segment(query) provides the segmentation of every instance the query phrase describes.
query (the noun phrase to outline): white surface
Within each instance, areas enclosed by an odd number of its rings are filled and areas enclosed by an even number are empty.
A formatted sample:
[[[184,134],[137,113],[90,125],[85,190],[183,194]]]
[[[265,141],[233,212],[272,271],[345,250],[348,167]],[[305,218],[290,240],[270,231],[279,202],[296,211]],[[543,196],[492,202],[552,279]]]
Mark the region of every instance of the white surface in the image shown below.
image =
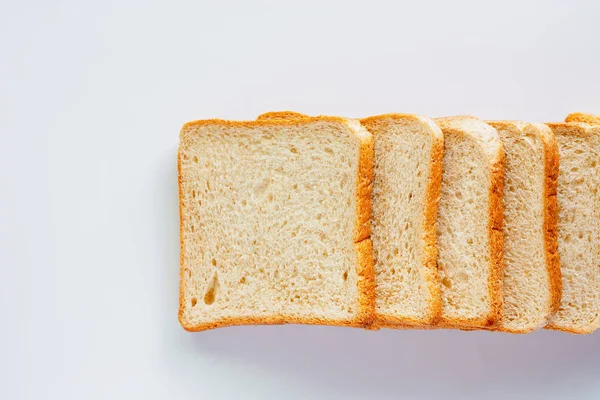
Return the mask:
[[[104,399],[369,398],[590,398],[600,398],[600,333],[581,337],[546,331],[524,336],[478,332],[436,331],[369,331],[321,327],[242,327],[195,334],[185,333],[177,322],[178,280],[178,217],[175,155],[180,125],[189,120],[210,117],[249,119],[267,110],[290,109],[308,113],[362,116],[387,112],[417,112],[432,116],[467,113],[490,119],[560,120],[570,111],[600,112],[600,5],[596,2],[453,1],[390,3],[370,2],[224,3],[100,1],[3,2],[0,8],[0,232],[1,298],[0,399]]]

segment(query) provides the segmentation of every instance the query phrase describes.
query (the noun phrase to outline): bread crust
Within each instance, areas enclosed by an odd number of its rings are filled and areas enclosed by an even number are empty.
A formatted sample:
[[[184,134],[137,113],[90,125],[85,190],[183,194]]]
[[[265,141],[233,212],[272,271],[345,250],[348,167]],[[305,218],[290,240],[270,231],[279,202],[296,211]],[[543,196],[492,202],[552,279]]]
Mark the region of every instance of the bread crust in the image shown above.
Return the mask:
[[[557,197],[557,184],[559,164],[558,145],[551,129],[543,124],[534,124],[518,121],[485,121],[495,129],[509,129],[518,134],[527,133],[537,136],[542,142],[543,147],[544,173],[544,219],[543,223],[544,235],[544,248],[550,295],[545,325],[559,309],[562,290],[562,284],[558,254],[558,237],[557,224],[558,220]],[[525,329],[516,329],[510,328],[501,323],[493,330],[511,333],[520,334],[532,332],[542,326]]]
[[[377,313],[373,328],[382,327],[396,329],[410,329],[403,326],[407,325],[411,328],[417,328],[428,325],[435,324],[441,316],[442,307],[441,286],[437,269],[437,257],[438,253],[437,246],[436,223],[441,187],[443,148],[443,135],[441,129],[430,119],[423,116],[411,114],[385,114],[361,119],[361,123],[374,135],[377,128],[392,121],[411,120],[427,126],[431,135],[432,145],[425,199],[425,206],[423,210],[423,250],[422,263],[425,267],[424,271],[429,294],[429,310],[427,318],[419,319],[383,313]]]
[[[490,274],[488,280],[488,292],[490,299],[490,310],[487,316],[471,318],[451,318],[442,316],[437,325],[438,328],[495,328],[500,324],[503,316],[503,288],[504,266],[503,211],[504,165],[504,152],[502,144],[497,136],[493,137],[484,137],[481,132],[464,129],[457,125],[464,123],[486,123],[475,117],[469,116],[457,116],[453,117],[439,118],[434,120],[440,127],[445,135],[448,134],[467,135],[474,138],[488,155],[490,176],[489,210],[488,236],[490,251]]]
[[[272,112],[267,112],[262,114],[257,117],[257,120],[264,120],[283,119],[294,120],[306,118],[311,118],[308,115],[296,112],[290,111],[274,111]]]
[[[286,315],[263,317],[246,316],[242,317],[225,317],[209,322],[195,324],[185,318],[185,268],[184,264],[185,246],[183,227],[184,220],[183,183],[181,160],[181,143],[178,152],[178,176],[180,219],[180,285],[178,318],[181,325],[187,331],[194,332],[221,327],[243,325],[304,324],[361,327],[367,327],[373,322],[375,314],[375,302],[374,273],[372,247],[370,236],[370,219],[371,195],[373,179],[373,165],[374,161],[372,136],[356,122],[338,117],[320,116],[297,119],[271,119],[265,118],[254,121],[234,121],[215,119],[193,121],[184,124],[179,135],[182,142],[190,129],[197,126],[218,125],[232,127],[295,126],[301,124],[322,121],[340,124],[351,130],[359,141],[358,152],[357,185],[355,192],[357,217],[355,223],[354,243],[357,259],[357,266],[358,309],[355,318],[343,320],[313,317],[297,317]]]
[[[570,114],[565,118],[565,122],[585,123],[592,125],[600,125],[600,116],[594,115],[594,114],[575,112]]]
[[[569,121],[562,123],[549,123],[545,124],[551,129],[556,139],[555,129],[560,129],[562,135],[576,136],[585,137],[593,134],[600,135],[600,128],[591,128],[589,124],[584,123],[580,120],[578,120],[580,115],[588,115],[590,114],[572,113],[567,118]],[[579,329],[572,326],[558,325],[551,319],[544,329],[560,331],[575,334],[589,334],[594,332],[600,326],[593,327],[589,329]],[[557,233],[558,231],[558,214],[557,216]],[[562,291],[562,276],[561,278],[561,293]],[[558,204],[555,205],[558,211]],[[560,301],[557,310],[560,308]],[[558,256],[558,247],[557,249],[557,258]],[[559,270],[560,268],[560,261],[559,263]]]
[[[191,121],[184,124],[180,132],[180,139],[183,139],[185,135],[192,127],[196,127],[212,125],[218,125],[230,127],[243,127],[250,128],[276,126],[295,126],[312,121],[324,121],[343,124],[348,124],[348,119],[332,116],[319,116],[317,117],[311,117],[293,120],[279,119],[267,119],[243,121],[216,119],[211,119]]]
[[[562,294],[562,279],[560,267],[560,262],[558,250],[558,206],[557,197],[559,168],[560,162],[557,141],[552,131],[547,125],[541,124],[534,124],[538,127],[544,146],[545,174],[545,217],[544,221],[545,237],[545,248],[549,277],[551,297],[549,313],[549,320],[557,313],[560,306]]]

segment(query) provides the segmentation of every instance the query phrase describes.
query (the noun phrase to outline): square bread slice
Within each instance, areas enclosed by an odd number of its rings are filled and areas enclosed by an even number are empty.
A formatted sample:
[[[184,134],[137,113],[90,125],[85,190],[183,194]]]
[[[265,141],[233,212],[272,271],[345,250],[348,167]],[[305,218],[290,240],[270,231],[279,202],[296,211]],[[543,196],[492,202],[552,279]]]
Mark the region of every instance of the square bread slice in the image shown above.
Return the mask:
[[[179,173],[181,257],[179,321],[186,330],[196,331],[230,325],[302,323],[364,327],[373,322],[375,305],[373,260],[369,218],[373,175],[373,143],[371,134],[356,121],[330,117],[317,117],[294,121],[288,120],[235,121],[209,120],[186,123],[181,131],[178,157]]]
[[[565,122],[573,122],[586,123],[592,125],[600,125],[600,116],[595,115],[593,114],[576,112],[570,114],[565,118]]]
[[[549,123],[558,143],[560,162],[558,181],[558,248],[562,278],[562,297],[559,310],[546,328],[582,334],[594,332],[600,325],[600,147],[600,126],[594,126],[578,123]]]
[[[405,114],[389,114],[361,119],[361,123],[374,135],[375,165],[372,207],[372,236],[375,260],[376,326],[394,328],[421,327],[435,323],[441,314],[441,292],[437,269],[436,223],[442,175],[443,137],[441,130],[432,120],[424,116]]]
[[[444,147],[442,183],[437,225],[438,271],[442,284],[442,314],[438,327],[479,328],[496,327],[501,321],[503,309],[502,287],[503,279],[503,238],[502,231],[503,213],[504,153],[502,144],[496,130],[481,120],[471,116],[461,116],[435,119],[444,133]]]
[[[534,124],[517,121],[488,121],[487,123],[496,129],[503,144],[505,153],[504,210],[504,260],[505,264],[503,288],[504,306],[503,318],[497,330],[515,333],[526,333],[545,326],[558,309],[561,295],[561,279],[557,248],[557,183],[559,163],[557,142],[550,128],[543,124]]]

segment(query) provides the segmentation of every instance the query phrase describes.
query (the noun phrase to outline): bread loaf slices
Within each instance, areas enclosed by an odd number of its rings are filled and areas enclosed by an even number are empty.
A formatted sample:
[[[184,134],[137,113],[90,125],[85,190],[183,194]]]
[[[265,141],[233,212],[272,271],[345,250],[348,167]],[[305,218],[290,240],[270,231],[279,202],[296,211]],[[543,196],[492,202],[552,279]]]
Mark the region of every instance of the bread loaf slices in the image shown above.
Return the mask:
[[[372,232],[375,260],[376,312],[375,326],[394,328],[417,327],[435,323],[441,314],[441,300],[440,283],[437,273],[436,223],[441,183],[443,144],[443,135],[438,126],[429,118],[417,115],[403,114],[389,114],[362,119],[361,123],[373,134],[375,146],[375,173],[373,195]]]
[[[505,153],[504,210],[504,260],[505,264],[503,288],[504,307],[503,318],[497,329],[503,331],[514,333],[526,333],[545,326],[550,318],[557,312],[560,303],[561,279],[557,248],[557,201],[556,197],[559,162],[557,142],[552,132],[546,125],[512,121],[488,121],[488,124],[496,129],[503,144]]]
[[[297,323],[354,326],[367,326],[373,322],[375,307],[373,261],[369,219],[373,174],[373,137],[356,121],[330,117],[318,117],[299,120],[267,120],[240,122],[217,120],[193,121],[182,128],[178,156],[179,173],[181,254],[179,319],[185,330],[196,331],[228,325]]]
[[[503,209],[503,169],[504,157],[503,146],[495,129],[475,117],[460,116],[435,119],[444,134],[443,175],[437,224],[438,270],[442,284],[442,313],[439,327],[491,328],[500,323],[503,310],[502,286],[503,280],[503,237],[502,233]]]
[[[600,147],[600,127],[577,123],[549,123],[550,127],[555,134],[559,149],[560,165],[558,180],[558,247],[562,277],[562,297],[559,310],[547,327],[551,329],[583,334],[592,332],[600,326]]]
[[[592,125],[600,125],[600,116],[595,115],[586,113],[575,112],[570,114],[565,118],[565,122],[573,122],[586,123]]]

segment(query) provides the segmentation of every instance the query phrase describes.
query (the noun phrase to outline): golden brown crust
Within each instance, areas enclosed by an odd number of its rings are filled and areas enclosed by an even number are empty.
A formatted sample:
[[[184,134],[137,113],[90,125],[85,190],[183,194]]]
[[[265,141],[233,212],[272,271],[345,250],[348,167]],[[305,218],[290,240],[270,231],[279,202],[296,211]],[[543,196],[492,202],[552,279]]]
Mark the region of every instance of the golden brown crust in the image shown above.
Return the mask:
[[[551,298],[549,313],[550,318],[559,310],[562,293],[562,279],[560,267],[558,248],[558,212],[557,193],[558,187],[559,161],[558,144],[552,131],[548,126],[540,124],[539,130],[544,144],[545,176],[545,216],[544,220],[546,260],[548,268]]]
[[[442,316],[437,326],[443,328],[477,328],[492,329],[497,327],[501,322],[503,315],[503,288],[504,266],[503,213],[504,165],[504,150],[498,137],[490,138],[498,148],[488,153],[490,157],[490,190],[489,197],[490,211],[488,229],[488,233],[490,252],[490,275],[488,279],[488,291],[490,298],[490,311],[487,316],[471,318],[451,318]],[[486,124],[478,118],[470,116],[458,116],[454,117],[440,118],[435,120],[445,134],[472,135],[458,127],[457,123],[471,121]],[[486,143],[482,142],[483,148],[488,151]]]
[[[491,218],[488,232],[490,239],[490,257],[492,265],[489,286],[490,294],[492,301],[492,312],[485,323],[486,327],[493,327],[500,324],[503,316],[503,291],[504,265],[503,210],[504,170],[504,152],[502,147],[498,156],[493,162],[491,166],[490,216]]]
[[[440,128],[439,131],[440,134],[433,137],[432,148],[432,153],[430,163],[430,175],[428,181],[428,188],[425,201],[427,206],[425,212],[424,228],[425,256],[424,262],[430,275],[429,283],[431,296],[430,312],[431,318],[428,324],[437,324],[442,314],[442,301],[441,284],[437,268],[438,249],[437,246],[437,216],[441,192],[442,176],[442,166],[444,146],[443,134]]]
[[[266,119],[246,121],[240,121],[216,119],[198,120],[185,123],[181,130],[180,137],[193,127],[196,127],[212,125],[218,125],[237,128],[241,127],[252,128],[258,127],[285,126],[296,125],[300,123],[314,121],[334,122],[335,123],[347,124],[348,120],[340,117],[328,116],[319,116],[313,117],[293,120],[279,119]]]
[[[579,329],[572,327],[563,326],[554,324],[551,321],[549,324],[544,327],[544,329],[564,332],[574,334],[584,335],[589,334],[595,332],[596,328],[592,329]]]
[[[358,176],[356,192],[357,205],[357,214],[355,238],[355,242],[360,242],[370,237],[371,232],[370,228],[371,208],[371,196],[373,187],[374,171],[374,147],[373,136],[356,121],[356,124],[363,129],[364,133],[359,135],[360,143],[358,167]]]
[[[352,326],[369,327],[373,322],[375,318],[375,282],[373,252],[371,239],[369,238],[355,244],[358,263],[358,275],[359,305],[359,311],[357,319]]]
[[[430,118],[411,114],[385,114],[361,119],[361,124],[375,135],[377,131],[385,130],[385,126],[391,121],[413,120],[429,126],[432,133],[431,138],[432,142],[431,155],[429,165],[429,174],[425,198],[423,233],[424,246],[423,251],[423,263],[425,267],[426,281],[429,293],[429,310],[428,317],[420,319],[383,313],[377,313],[374,327],[383,327],[397,329],[409,329],[401,326],[408,325],[412,328],[416,328],[431,324],[435,324],[441,316],[442,305],[441,294],[441,288],[437,270],[437,244],[436,225],[442,177],[443,135],[439,128]]]
[[[569,114],[565,119],[565,122],[586,123],[592,125],[600,125],[600,116],[592,114],[577,112]]]
[[[178,152],[178,175],[180,218],[180,281],[179,308],[178,316],[180,323],[185,330],[193,332],[221,327],[243,325],[303,324],[360,327],[367,327],[373,322],[375,313],[375,296],[372,245],[370,237],[370,219],[371,195],[373,179],[373,143],[372,136],[365,130],[364,132],[356,131],[353,126],[349,126],[357,137],[359,141],[356,198],[357,217],[354,238],[354,244],[357,257],[357,283],[359,295],[359,309],[354,319],[341,320],[313,317],[297,317],[285,315],[262,317],[225,317],[206,323],[195,324],[185,319],[185,268],[184,264],[185,244],[183,233],[184,212],[181,161],[181,151]],[[342,124],[346,126],[352,125],[352,121],[338,117],[320,116],[291,119],[270,119],[266,117],[256,121],[232,121],[216,119],[194,121],[186,123],[182,128],[180,135],[182,139],[187,131],[196,126],[217,125],[233,127],[288,126],[299,124],[301,120],[309,122],[322,121]]]
[[[246,316],[248,317],[224,317],[209,323],[193,324],[180,320],[181,325],[186,331],[195,332],[224,327],[247,325],[282,325],[291,324],[314,325],[339,326],[352,327],[366,327],[359,318],[351,321],[343,320],[338,320],[314,317],[308,318],[296,318],[292,316],[278,316],[256,317]]]
[[[309,118],[309,116],[301,113],[290,111],[276,111],[264,113],[258,116],[256,120],[263,120],[284,119],[293,120],[298,119]]]
[[[555,138],[558,134],[562,135],[583,137],[591,135],[591,131],[588,124],[575,120],[580,113],[569,114],[572,118],[566,117],[571,120],[563,123],[549,123],[545,124],[553,131]],[[560,331],[575,334],[589,334],[594,332],[598,328],[586,329],[580,329],[570,326],[558,325],[551,320],[544,328],[545,329]],[[561,293],[562,291],[562,277],[561,279]],[[598,129],[598,134],[600,134],[600,129]],[[558,216],[557,218],[557,225],[558,223]],[[558,250],[557,252],[557,258],[558,256]]]
[[[375,317],[375,279],[372,243],[370,237],[371,199],[374,175],[374,144],[372,135],[365,130],[364,134],[360,135],[357,188],[356,186],[356,199],[357,215],[355,237],[358,265],[358,283],[360,308],[358,325],[364,327],[371,325]]]

